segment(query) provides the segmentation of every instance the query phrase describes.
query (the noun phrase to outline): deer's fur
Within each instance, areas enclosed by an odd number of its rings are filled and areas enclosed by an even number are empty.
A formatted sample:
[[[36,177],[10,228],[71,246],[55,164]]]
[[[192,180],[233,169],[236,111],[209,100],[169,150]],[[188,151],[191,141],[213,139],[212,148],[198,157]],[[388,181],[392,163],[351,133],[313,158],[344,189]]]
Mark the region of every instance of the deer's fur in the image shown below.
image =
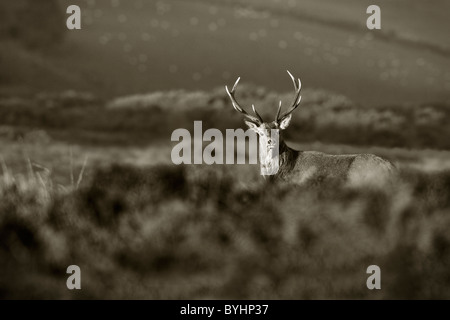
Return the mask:
[[[279,170],[274,178],[279,179],[296,184],[304,184],[312,182],[318,182],[335,181],[344,182],[347,186],[356,187],[365,186],[382,187],[388,184],[392,181],[396,174],[395,166],[389,161],[373,154],[362,154],[334,155],[313,151],[301,151],[295,150],[287,146],[284,141],[280,141]]]

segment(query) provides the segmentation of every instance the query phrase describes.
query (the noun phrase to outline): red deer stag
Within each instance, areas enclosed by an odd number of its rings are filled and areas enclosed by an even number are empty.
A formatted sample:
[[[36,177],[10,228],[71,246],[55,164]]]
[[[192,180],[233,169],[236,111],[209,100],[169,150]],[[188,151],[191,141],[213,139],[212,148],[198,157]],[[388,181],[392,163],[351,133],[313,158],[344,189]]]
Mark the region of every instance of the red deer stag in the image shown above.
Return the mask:
[[[313,151],[300,151],[292,149],[285,143],[282,133],[289,125],[292,117],[292,113],[300,104],[301,98],[300,94],[301,88],[301,79],[296,80],[288,70],[289,75],[294,83],[295,95],[291,107],[285,112],[281,114],[281,101],[274,121],[265,123],[252,104],[254,116],[249,114],[240,106],[235,97],[235,91],[240,78],[238,78],[231,91],[226,87],[227,92],[235,109],[244,115],[244,120],[248,127],[256,132],[259,136],[260,156],[261,166],[269,168],[279,165],[274,177],[296,184],[302,184],[314,181],[327,181],[334,180],[344,182],[351,186],[359,186],[366,185],[378,187],[384,186],[396,175],[396,170],[393,164],[387,160],[372,154],[360,154],[334,155]],[[267,156],[275,147],[278,140],[278,157],[261,156],[261,152]],[[277,137],[272,136],[276,133]]]

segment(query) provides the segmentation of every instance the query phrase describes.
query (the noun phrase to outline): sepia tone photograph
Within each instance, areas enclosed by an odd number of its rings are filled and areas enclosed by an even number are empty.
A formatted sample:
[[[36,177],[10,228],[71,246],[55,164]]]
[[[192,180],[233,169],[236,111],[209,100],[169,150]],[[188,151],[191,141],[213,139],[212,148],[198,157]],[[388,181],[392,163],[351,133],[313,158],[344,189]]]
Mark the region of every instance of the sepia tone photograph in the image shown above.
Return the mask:
[[[1,0],[0,5],[0,300],[223,300],[385,300],[450,299],[450,1],[394,0]],[[180,314],[199,314],[204,310],[187,307]]]

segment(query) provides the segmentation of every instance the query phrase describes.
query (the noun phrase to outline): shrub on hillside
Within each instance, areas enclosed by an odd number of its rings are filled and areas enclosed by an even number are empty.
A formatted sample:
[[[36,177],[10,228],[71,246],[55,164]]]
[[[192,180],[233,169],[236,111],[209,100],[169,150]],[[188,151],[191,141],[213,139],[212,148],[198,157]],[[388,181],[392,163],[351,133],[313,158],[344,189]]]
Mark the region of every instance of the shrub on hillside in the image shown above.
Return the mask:
[[[121,135],[133,143],[145,143],[160,139],[168,141],[173,130],[184,127],[192,132],[194,121],[202,120],[203,129],[216,128],[221,130],[245,127],[242,115],[234,110],[224,89],[217,89],[210,92],[187,92],[178,90],[117,98],[104,105],[102,101],[89,94],[70,91],[59,94],[41,94],[32,99],[0,98],[0,124],[6,125],[37,126],[43,129],[60,128],[76,130],[81,134],[87,130],[100,135],[104,133]],[[413,148],[450,149],[450,128],[447,124],[450,120],[450,105],[443,103],[429,103],[424,105],[384,106],[368,108],[354,104],[343,96],[327,93],[321,90],[305,90],[304,97],[301,106],[295,112],[290,126],[286,131],[287,138],[299,142],[308,142],[319,141],[327,143]],[[247,85],[237,98],[244,107],[255,105],[265,120],[270,122],[274,119],[280,95],[260,87]],[[286,109],[292,97],[290,93],[281,96]]]

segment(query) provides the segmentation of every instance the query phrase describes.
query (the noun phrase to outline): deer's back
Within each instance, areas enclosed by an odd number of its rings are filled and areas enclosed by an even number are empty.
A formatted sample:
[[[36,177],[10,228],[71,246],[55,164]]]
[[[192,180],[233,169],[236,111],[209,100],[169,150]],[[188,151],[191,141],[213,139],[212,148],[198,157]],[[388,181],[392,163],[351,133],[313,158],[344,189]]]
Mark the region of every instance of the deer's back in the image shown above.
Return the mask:
[[[370,154],[338,155],[332,155],[319,152],[309,151],[301,151],[290,161],[293,163],[281,170],[280,175],[283,179],[296,183],[301,184],[312,181],[320,181],[335,180],[345,182],[351,186],[372,185],[376,186],[383,185],[394,176],[396,170],[393,164],[389,161],[380,157]]]

